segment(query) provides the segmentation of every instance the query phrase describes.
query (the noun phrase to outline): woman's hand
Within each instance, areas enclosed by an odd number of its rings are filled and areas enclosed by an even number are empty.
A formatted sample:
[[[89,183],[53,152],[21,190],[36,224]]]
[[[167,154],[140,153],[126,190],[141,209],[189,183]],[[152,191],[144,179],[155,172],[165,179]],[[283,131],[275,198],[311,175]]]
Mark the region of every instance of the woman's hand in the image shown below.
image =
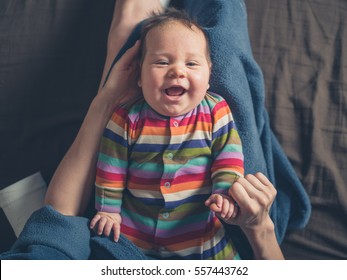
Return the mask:
[[[154,12],[158,13],[163,11],[163,7],[160,0],[148,0],[144,1],[134,0],[116,0],[114,7],[114,11],[109,31],[107,43],[107,53],[103,72],[101,80],[100,87],[104,84],[105,78],[112,63],[114,59],[121,49],[126,42],[129,36],[137,24],[150,16]]]
[[[240,210],[238,214],[233,221],[233,224],[239,225],[244,230],[255,230],[265,224],[263,223],[268,223],[269,213],[272,204],[276,196],[277,192],[272,184],[262,173],[259,172],[254,175],[248,174],[243,178],[241,177],[233,184],[229,190],[229,194],[236,202]]]
[[[238,225],[242,229],[251,245],[256,259],[283,259],[283,255],[276,238],[273,222],[270,217],[269,212],[273,202],[276,196],[277,192],[272,183],[261,173],[259,172],[254,175],[249,174],[242,178],[238,178],[236,182],[229,188],[229,194],[236,203],[239,210],[235,218],[228,219],[228,223]]]
[[[137,41],[134,46],[127,50],[121,58],[117,62],[113,67],[105,84],[103,87],[101,87],[98,93],[98,97],[100,97],[109,104],[113,111],[114,108],[122,103],[130,101],[139,97],[141,91],[137,84],[138,77],[139,73],[139,67],[137,59],[137,55],[139,50],[139,41]]]

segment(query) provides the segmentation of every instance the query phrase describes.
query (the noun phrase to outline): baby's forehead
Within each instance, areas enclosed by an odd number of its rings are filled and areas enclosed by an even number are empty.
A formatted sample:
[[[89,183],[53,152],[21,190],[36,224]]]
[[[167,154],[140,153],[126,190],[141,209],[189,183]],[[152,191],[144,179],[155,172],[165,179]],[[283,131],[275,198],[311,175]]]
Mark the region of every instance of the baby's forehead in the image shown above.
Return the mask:
[[[197,25],[193,22],[176,19],[166,19],[149,27],[145,33],[144,37],[142,37],[142,45],[140,55],[140,61],[143,61],[144,56],[147,52],[147,46],[150,42],[152,43],[159,42],[160,36],[168,33],[173,34],[171,32],[179,33],[183,30],[181,28],[187,31],[192,32],[192,34],[199,35],[193,38],[199,38],[200,42],[205,46],[206,56],[209,62],[211,61],[210,54],[209,41],[205,33],[201,27]],[[186,35],[181,37],[184,41]],[[150,36],[152,38],[147,38]]]
[[[195,24],[191,23],[189,24],[184,22],[177,19],[169,19],[171,20],[164,21],[156,26],[155,26],[151,29],[156,29],[159,31],[160,31],[164,32],[168,30],[172,30],[177,31],[177,29],[182,28],[184,28],[192,32],[199,33],[203,33],[203,31],[198,27]]]
[[[180,40],[184,40],[186,37],[191,35],[187,35],[186,31],[190,32],[193,36],[205,44],[208,45],[208,41],[202,30],[195,25],[193,24],[187,24],[178,20],[169,20],[171,21],[166,21],[158,25],[151,28],[144,39],[148,44],[149,40],[148,37],[151,37],[150,40],[157,40],[152,37],[160,38],[163,37],[165,38],[168,33],[173,34],[179,34],[184,31],[184,36],[183,33],[181,38],[180,36]]]

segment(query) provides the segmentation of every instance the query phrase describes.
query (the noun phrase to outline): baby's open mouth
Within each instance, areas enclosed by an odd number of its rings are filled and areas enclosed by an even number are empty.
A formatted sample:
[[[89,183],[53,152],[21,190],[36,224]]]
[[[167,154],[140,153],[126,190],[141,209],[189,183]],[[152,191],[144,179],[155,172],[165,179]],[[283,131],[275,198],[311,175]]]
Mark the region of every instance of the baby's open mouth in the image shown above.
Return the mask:
[[[178,96],[183,95],[186,91],[186,89],[180,86],[175,86],[165,89],[165,93],[169,96]]]

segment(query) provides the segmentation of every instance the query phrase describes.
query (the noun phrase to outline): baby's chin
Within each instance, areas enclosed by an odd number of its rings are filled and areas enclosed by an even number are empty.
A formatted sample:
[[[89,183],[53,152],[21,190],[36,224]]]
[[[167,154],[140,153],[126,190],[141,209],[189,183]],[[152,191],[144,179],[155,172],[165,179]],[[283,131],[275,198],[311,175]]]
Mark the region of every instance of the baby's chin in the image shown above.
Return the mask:
[[[192,110],[193,108],[179,110],[174,108],[158,108],[157,111],[154,107],[151,108],[159,114],[165,117],[179,117],[186,114]]]

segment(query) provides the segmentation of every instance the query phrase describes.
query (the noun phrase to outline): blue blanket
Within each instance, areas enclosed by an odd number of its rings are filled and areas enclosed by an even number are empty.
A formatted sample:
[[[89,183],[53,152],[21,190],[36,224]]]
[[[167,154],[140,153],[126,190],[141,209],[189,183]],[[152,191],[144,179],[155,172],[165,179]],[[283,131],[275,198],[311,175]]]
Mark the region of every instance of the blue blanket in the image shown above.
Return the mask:
[[[61,214],[56,211],[50,206],[45,206],[32,214],[20,235],[10,251],[0,254],[0,260],[12,259],[49,260],[84,260],[91,259],[104,260],[108,259],[129,260],[141,260],[148,259],[139,249],[122,235],[117,243],[113,242],[110,238],[94,235],[88,228],[89,220],[83,217],[67,216]]]
[[[262,72],[253,58],[249,40],[245,5],[242,0],[182,0],[182,7],[206,29],[211,45],[213,68],[211,83],[211,90],[224,96],[231,108],[243,143],[245,159],[245,173],[263,172],[275,185],[278,193],[271,210],[271,216],[275,224],[278,241],[282,241],[287,230],[296,229],[304,227],[308,221],[310,214],[310,203],[307,195],[302,185],[285,154],[271,131],[268,116],[264,106],[264,88]],[[27,224],[11,251],[0,255],[0,259],[85,259],[89,258],[100,259],[147,259],[133,244],[122,237],[120,242],[116,244],[108,239],[96,236],[92,237],[87,226],[87,219],[79,217],[70,217],[62,216],[49,207],[45,207],[34,214]],[[246,239],[238,227],[227,227],[228,231],[243,258],[251,258],[252,252]],[[123,49],[117,57],[115,61],[139,38],[140,25],[134,31]]]

